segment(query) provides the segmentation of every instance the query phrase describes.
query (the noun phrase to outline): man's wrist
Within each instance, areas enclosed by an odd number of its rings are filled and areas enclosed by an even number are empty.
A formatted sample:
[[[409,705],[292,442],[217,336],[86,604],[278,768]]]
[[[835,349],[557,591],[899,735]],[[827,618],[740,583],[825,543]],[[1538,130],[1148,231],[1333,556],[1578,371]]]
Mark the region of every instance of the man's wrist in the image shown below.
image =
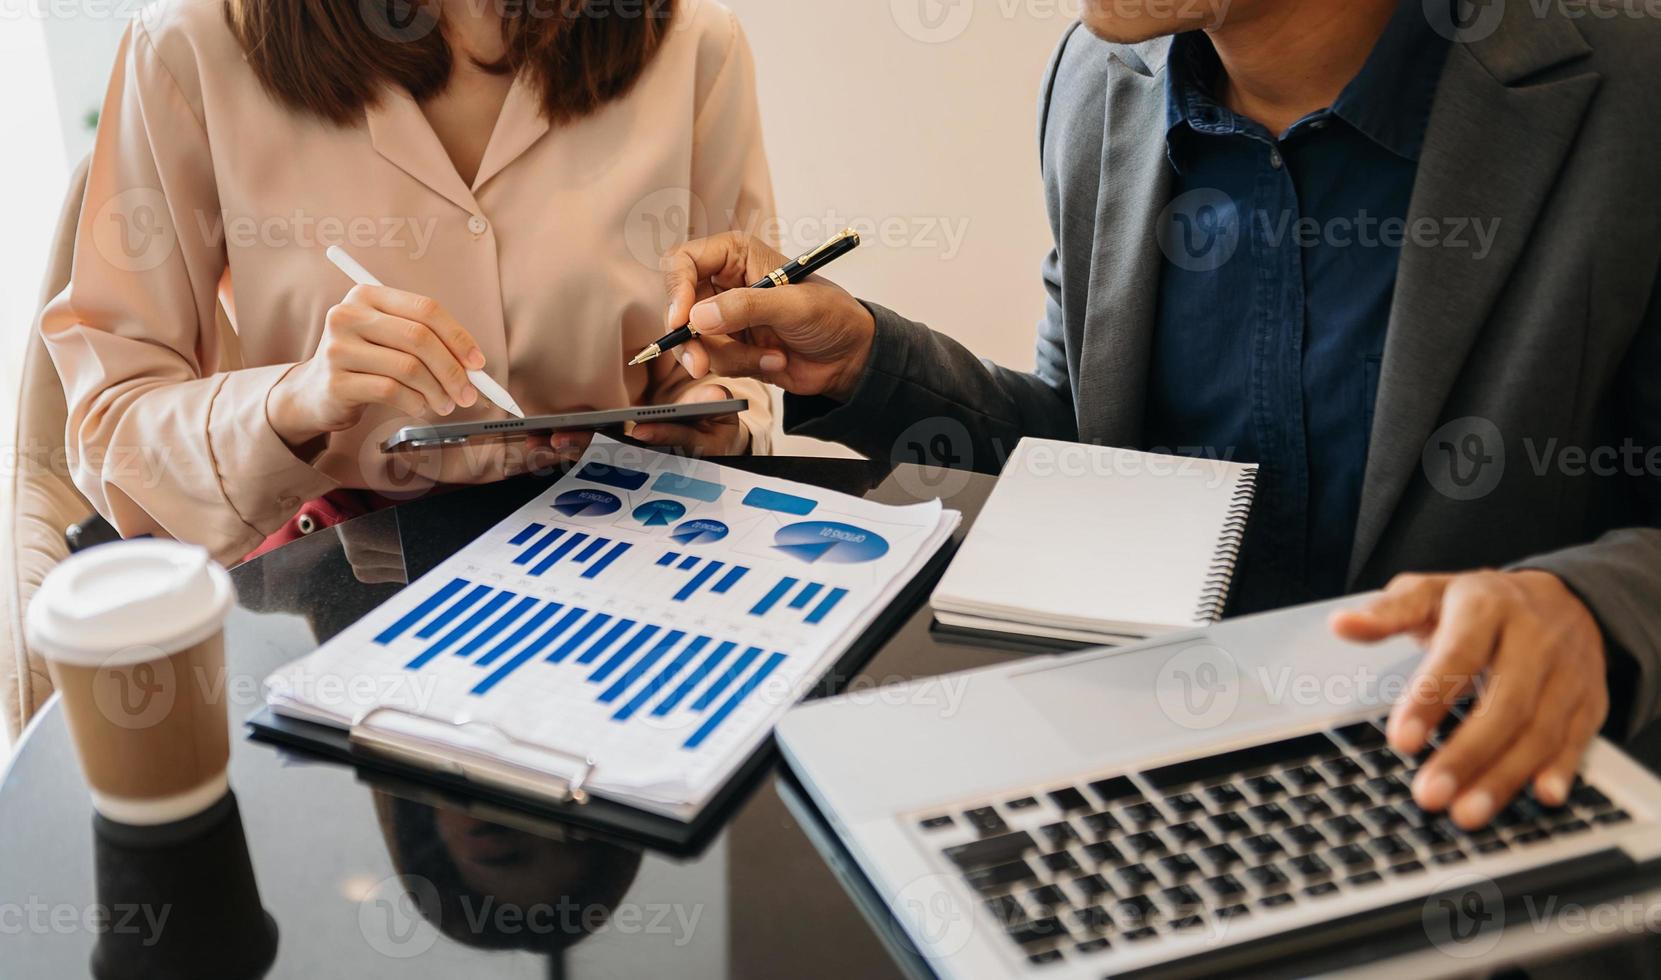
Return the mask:
[[[823,392],[824,396],[843,403],[849,402],[858,389],[868,367],[875,347],[877,326],[875,318],[863,303],[855,303],[861,319],[857,330],[863,337],[863,343],[855,353],[844,360],[836,381]]]

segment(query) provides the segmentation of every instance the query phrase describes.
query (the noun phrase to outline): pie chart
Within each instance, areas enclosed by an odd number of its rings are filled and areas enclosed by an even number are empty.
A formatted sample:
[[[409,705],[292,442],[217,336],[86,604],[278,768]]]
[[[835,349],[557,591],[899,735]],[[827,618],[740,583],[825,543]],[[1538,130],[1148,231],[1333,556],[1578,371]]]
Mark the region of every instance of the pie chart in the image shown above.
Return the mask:
[[[823,562],[842,564],[853,564],[874,561],[887,553],[889,546],[886,540],[872,531],[843,523],[816,521],[790,524],[776,532],[774,547],[802,561],[810,563]]]
[[[699,519],[684,523],[675,528],[671,535],[672,539],[681,544],[688,545],[718,541],[726,537],[729,532],[728,526],[720,521]]]
[[[617,512],[622,506],[621,501],[618,497],[608,492],[588,489],[578,489],[565,492],[558,497],[552,505],[556,511],[568,517],[586,516],[595,517],[607,515]]]
[[[635,508],[632,515],[634,519],[648,526],[666,526],[684,516],[687,508],[677,501],[662,499],[648,500]]]

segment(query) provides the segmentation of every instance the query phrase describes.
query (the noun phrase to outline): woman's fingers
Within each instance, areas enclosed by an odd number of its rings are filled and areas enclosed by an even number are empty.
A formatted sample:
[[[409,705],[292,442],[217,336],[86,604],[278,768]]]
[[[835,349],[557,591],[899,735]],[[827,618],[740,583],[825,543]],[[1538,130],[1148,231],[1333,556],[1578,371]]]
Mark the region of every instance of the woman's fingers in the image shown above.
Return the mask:
[[[419,416],[429,412],[441,416],[453,414],[457,403],[415,355],[393,348],[362,342],[345,347],[337,355],[337,365],[346,371],[385,378],[396,382],[402,387],[416,391],[424,402],[423,410],[411,414]]]
[[[473,405],[478,400],[478,393],[469,380],[465,366],[426,324],[387,314],[381,314],[361,325],[361,336],[371,343],[403,352],[418,359],[420,367],[434,379],[455,403],[464,407]]]
[[[332,383],[336,390],[336,396],[348,403],[363,406],[379,404],[393,407],[405,415],[418,418],[426,413],[428,406],[425,397],[419,392],[385,375],[353,372],[343,372],[334,376]]]
[[[361,303],[387,314],[425,324],[462,364],[470,371],[485,367],[485,357],[471,334],[435,300],[430,297],[388,287],[358,285],[348,294],[347,303]]]

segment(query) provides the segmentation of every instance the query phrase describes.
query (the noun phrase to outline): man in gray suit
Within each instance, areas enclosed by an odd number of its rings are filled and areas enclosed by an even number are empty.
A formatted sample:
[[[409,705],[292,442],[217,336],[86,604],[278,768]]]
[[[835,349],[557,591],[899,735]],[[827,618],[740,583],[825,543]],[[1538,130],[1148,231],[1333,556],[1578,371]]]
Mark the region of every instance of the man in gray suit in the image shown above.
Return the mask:
[[[1084,22],[1064,39],[1043,86],[1041,154],[1055,247],[1042,268],[1048,297],[1031,374],[982,363],[952,340],[821,280],[766,292],[737,289],[783,261],[744,235],[693,242],[666,261],[672,325],[690,320],[706,337],[680,353],[689,372],[758,376],[787,390],[786,428],[887,457],[918,430],[949,436],[951,461],[993,471],[1023,434],[1180,452],[1214,452],[1260,463],[1264,472],[1231,611],[1243,612],[1385,586],[1383,598],[1332,623],[1342,636],[1365,642],[1404,632],[1421,636],[1429,655],[1388,728],[1395,748],[1417,753],[1457,695],[1485,677],[1479,706],[1417,777],[1414,798],[1469,828],[1485,824],[1526,785],[1549,804],[1564,799],[1585,746],[1604,725],[1627,734],[1661,714],[1661,176],[1661,21],[1628,4],[1598,0],[1236,0],[1225,7],[1090,0]]]

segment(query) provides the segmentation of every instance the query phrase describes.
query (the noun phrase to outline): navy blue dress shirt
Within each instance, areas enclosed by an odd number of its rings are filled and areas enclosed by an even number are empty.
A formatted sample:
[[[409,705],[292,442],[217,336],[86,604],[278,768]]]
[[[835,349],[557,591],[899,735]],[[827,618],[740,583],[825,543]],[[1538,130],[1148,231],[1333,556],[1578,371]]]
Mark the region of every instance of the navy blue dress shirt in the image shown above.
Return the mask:
[[[1202,31],[1177,36],[1168,63],[1168,156],[1174,172],[1174,197],[1161,223],[1162,269],[1144,436],[1147,449],[1259,463],[1258,490],[1228,609],[1235,615],[1343,594],[1350,560],[1387,326],[1423,136],[1448,46],[1424,19],[1418,0],[1406,0],[1359,72],[1330,108],[1312,113],[1278,136],[1224,107],[1212,93],[1221,68],[1215,50]]]

